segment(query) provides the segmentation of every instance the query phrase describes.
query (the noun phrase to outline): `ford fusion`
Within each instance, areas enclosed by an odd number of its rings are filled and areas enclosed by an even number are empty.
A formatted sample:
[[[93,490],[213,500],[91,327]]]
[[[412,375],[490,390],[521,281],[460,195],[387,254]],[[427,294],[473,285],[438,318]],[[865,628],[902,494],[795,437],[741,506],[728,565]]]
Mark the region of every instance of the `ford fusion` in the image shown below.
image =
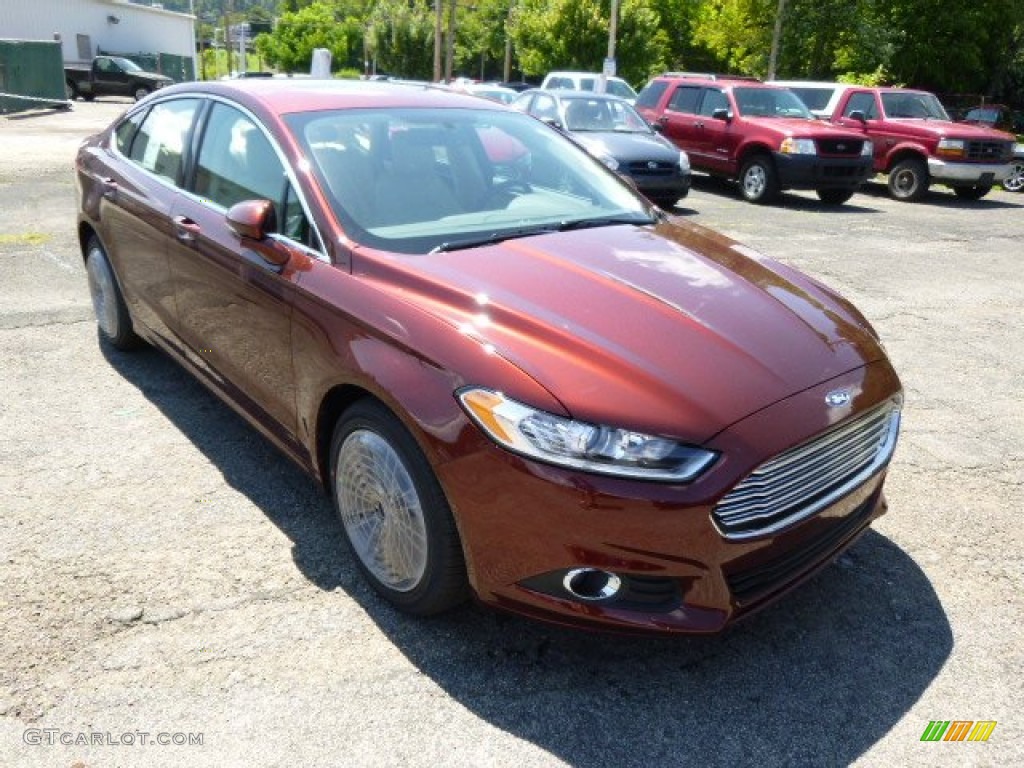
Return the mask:
[[[382,597],[410,614],[435,614],[473,597],[486,604],[551,622],[624,632],[714,632],[781,595],[829,562],[886,510],[882,485],[897,437],[902,388],[872,328],[852,305],[818,282],[706,228],[667,217],[597,160],[543,122],[500,105],[432,88],[390,83],[239,81],[171,86],[138,103],[107,129],[85,141],[77,155],[78,234],[102,342],[123,350],[149,341],[188,369],[327,489],[359,569]]]

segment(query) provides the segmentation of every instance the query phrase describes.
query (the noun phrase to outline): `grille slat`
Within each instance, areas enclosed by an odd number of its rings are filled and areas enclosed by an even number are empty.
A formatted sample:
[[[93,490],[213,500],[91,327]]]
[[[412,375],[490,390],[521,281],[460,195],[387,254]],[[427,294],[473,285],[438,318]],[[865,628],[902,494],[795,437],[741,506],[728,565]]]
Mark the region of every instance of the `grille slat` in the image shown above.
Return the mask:
[[[860,454],[867,450],[872,454],[876,445],[877,436],[870,432],[854,441],[836,446],[829,446],[829,450],[817,453],[809,454],[806,461],[800,464],[791,464],[783,471],[767,477],[754,479],[752,475],[745,484],[743,491],[734,491],[730,496],[730,504],[744,502],[751,499],[770,497],[772,494],[780,492],[800,481],[807,471],[826,464],[845,463],[852,463],[856,460],[848,458],[854,454]]]
[[[967,160],[982,162],[1007,162],[1011,156],[1013,151],[1012,142],[1002,141],[966,141],[965,151]]]
[[[745,539],[771,534],[815,514],[854,490],[888,463],[893,451],[898,431],[899,407],[892,400],[849,422],[840,425],[799,446],[793,448],[759,466],[719,501],[711,515],[726,538]]]

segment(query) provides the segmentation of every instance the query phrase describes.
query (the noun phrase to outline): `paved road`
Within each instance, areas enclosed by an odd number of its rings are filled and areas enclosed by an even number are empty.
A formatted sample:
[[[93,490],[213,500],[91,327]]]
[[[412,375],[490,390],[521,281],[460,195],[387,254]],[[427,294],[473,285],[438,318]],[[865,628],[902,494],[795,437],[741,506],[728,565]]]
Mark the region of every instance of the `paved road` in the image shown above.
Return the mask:
[[[806,587],[719,638],[662,641],[591,636],[555,629],[469,607],[431,622],[402,618],[376,599],[360,581],[323,495],[239,419],[158,352],[122,355],[98,346],[74,235],[71,160],[78,139],[129,105],[103,100],[67,112],[0,121],[0,627],[0,765],[521,766],[1024,765],[1022,558],[1024,492],[1024,279],[1024,197],[998,192],[975,204],[938,191],[920,205],[896,204],[874,187],[839,209],[824,209],[812,194],[789,194],[777,208],[747,206],[727,187],[704,179],[677,211],[817,276],[854,300],[879,329],[907,388],[904,430],[887,486],[891,511],[853,549]],[[998,721],[988,743],[920,743],[922,731],[932,719]]]

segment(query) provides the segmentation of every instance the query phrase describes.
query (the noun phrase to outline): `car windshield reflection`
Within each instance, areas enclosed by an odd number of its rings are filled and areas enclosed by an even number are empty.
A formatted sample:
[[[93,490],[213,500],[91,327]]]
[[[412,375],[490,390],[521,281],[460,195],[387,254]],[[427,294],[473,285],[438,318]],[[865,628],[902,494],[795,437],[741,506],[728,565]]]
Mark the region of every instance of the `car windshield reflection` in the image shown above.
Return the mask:
[[[523,114],[483,110],[445,109],[411,109],[403,110],[343,110],[289,115],[288,123],[302,145],[339,221],[353,239],[374,247],[405,253],[426,253],[448,243],[479,241],[483,244],[535,233],[549,226],[553,231],[566,221],[592,220],[645,223],[653,221],[646,204],[614,175],[547,126]]]

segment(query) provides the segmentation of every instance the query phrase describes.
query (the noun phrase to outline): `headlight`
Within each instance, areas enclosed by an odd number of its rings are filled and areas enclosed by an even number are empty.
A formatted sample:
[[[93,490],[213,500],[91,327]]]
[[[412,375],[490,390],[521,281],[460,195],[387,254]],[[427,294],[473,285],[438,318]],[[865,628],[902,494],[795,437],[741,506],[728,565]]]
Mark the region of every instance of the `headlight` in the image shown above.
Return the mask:
[[[786,154],[813,155],[817,154],[815,143],[813,139],[800,139],[788,137],[782,141],[779,152]]]
[[[965,143],[963,140],[943,138],[938,142],[936,154],[949,157],[964,157]]]
[[[583,471],[628,478],[672,482],[689,482],[705,470],[717,458],[715,453],[665,438],[624,429],[590,424],[568,419],[535,409],[487,389],[469,388],[458,393],[459,401],[476,424],[495,442],[512,452],[545,462]]]
[[[873,143],[869,140],[865,140],[863,144],[862,149],[861,156],[873,156]]]
[[[679,158],[678,165],[681,171],[685,172],[689,172],[691,168],[688,156],[685,152],[679,152]]]

